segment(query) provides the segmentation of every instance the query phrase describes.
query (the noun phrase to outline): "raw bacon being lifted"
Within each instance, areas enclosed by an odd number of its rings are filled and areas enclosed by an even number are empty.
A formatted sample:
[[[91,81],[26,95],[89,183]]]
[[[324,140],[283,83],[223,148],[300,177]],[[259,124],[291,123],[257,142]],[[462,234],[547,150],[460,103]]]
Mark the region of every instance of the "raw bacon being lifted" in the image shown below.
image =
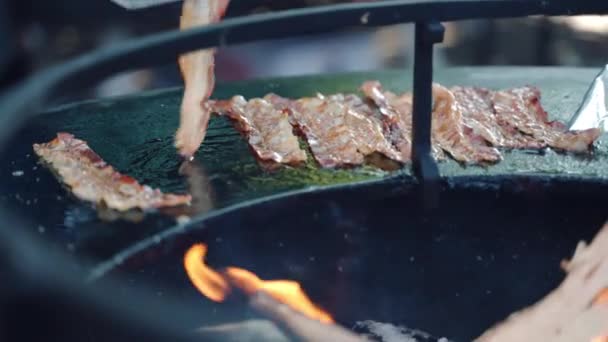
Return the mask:
[[[135,179],[121,174],[108,164],[88,146],[86,142],[75,138],[71,133],[58,133],[56,138],[48,143],[34,144],[33,148],[37,155],[53,169],[77,198],[99,204],[108,208],[120,211],[126,211],[137,208],[142,210],[190,204],[191,196],[187,195],[164,194],[159,190],[138,183]]]
[[[206,49],[188,53],[180,56],[178,61],[181,73],[184,80],[184,92],[180,110],[180,124],[175,137],[175,145],[183,157],[191,158],[198,149],[204,139],[211,113],[211,108],[207,101],[213,90],[215,84],[214,63],[214,49]],[[230,0],[184,0],[180,24],[180,29],[184,30],[213,23],[221,20]]]

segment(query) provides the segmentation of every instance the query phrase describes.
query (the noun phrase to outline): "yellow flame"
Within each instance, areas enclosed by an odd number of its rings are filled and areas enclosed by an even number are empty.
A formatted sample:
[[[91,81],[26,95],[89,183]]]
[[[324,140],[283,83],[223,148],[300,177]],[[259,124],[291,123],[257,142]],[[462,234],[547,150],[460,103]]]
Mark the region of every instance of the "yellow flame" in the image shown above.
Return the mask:
[[[187,251],[184,257],[184,266],[191,282],[204,295],[214,301],[222,302],[230,291],[230,286],[222,275],[207,266],[204,262],[204,258],[207,252],[207,246],[202,244],[196,244]]]
[[[226,269],[226,274],[230,280],[230,282],[248,294],[251,295],[258,291],[263,291],[278,301],[285,304],[308,317],[324,323],[333,323],[332,317],[327,313],[315,305],[304,292],[299,283],[288,280],[282,280],[266,281],[259,279],[255,274],[243,269],[231,267]]]
[[[273,298],[310,318],[325,323],[333,323],[333,318],[326,312],[314,304],[305,293],[298,282],[287,280],[280,280],[266,281],[261,279],[253,273],[244,269],[229,266],[222,274],[205,265],[204,261],[207,251],[207,246],[203,244],[196,244],[187,251],[184,257],[184,266],[192,284],[204,295],[213,301],[220,302],[224,301],[233,287],[237,288],[248,295],[252,295],[258,291],[262,291],[269,295]]]

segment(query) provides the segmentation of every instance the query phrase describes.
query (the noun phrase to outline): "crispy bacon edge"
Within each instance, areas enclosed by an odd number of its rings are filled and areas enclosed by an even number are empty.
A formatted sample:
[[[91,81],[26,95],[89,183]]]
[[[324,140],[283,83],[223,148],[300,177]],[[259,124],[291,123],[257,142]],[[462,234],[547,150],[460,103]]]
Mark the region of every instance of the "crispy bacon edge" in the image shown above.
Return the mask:
[[[158,189],[153,189],[148,186],[139,184],[137,180],[127,175],[121,174],[99,156],[96,152],[91,149],[85,141],[75,138],[73,134],[62,132],[58,132],[56,138],[46,143],[36,144],[32,145],[35,152],[57,175],[61,182],[73,190],[79,184],[67,184],[61,175],[62,171],[55,165],[47,152],[57,148],[59,144],[63,143],[67,146],[71,146],[67,153],[76,164],[86,164],[95,169],[99,170],[99,174],[107,174],[111,182],[115,182],[117,187],[123,184],[134,187],[140,192],[146,191],[158,197],[148,200],[149,205],[145,206],[140,205],[128,208],[114,208],[110,206],[109,208],[121,211],[126,211],[138,208],[143,210],[150,209],[158,209],[164,207],[171,207],[190,204],[192,197],[188,194],[167,194],[163,193]],[[103,196],[97,196],[94,200],[87,198],[82,198],[76,194],[73,194],[80,199],[95,202],[95,204],[102,204]]]

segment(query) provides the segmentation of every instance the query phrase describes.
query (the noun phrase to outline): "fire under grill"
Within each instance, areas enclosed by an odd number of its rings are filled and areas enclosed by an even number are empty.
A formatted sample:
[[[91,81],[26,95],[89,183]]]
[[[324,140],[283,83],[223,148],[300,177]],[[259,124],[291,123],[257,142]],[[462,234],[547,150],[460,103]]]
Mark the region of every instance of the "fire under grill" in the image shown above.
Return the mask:
[[[216,270],[234,266],[253,272],[262,279],[285,279],[298,281],[311,300],[332,315],[338,324],[369,333],[370,321],[395,327],[414,328],[456,341],[470,340],[507,315],[536,301],[554,288],[564,275],[558,266],[562,259],[571,255],[579,238],[590,240],[606,218],[604,210],[592,204],[604,197],[605,186],[592,193],[579,191],[583,184],[549,185],[520,179],[486,188],[469,185],[470,179],[463,179],[442,191],[441,214],[420,215],[425,210],[412,188],[395,191],[396,184],[376,185],[282,197],[218,214],[192,226],[188,230],[178,229],[146,240],[96,268],[89,280],[103,279],[111,275],[127,275],[128,283],[123,286],[134,290],[149,286],[160,295],[175,294],[185,303],[194,304],[199,313],[191,329],[259,318],[242,297],[230,296],[225,303],[205,299],[190,282],[183,267],[184,254],[195,244],[204,243],[207,248],[206,263]],[[129,300],[118,293],[119,300]]]
[[[444,40],[441,22],[481,18],[500,18],[544,15],[608,14],[608,2],[498,0],[417,2],[398,0],[372,3],[328,6],[232,19],[200,29],[159,34],[91,54],[35,75],[0,101],[0,142],[6,152],[17,132],[39,113],[46,100],[71,90],[90,85],[117,72],[175,61],[176,55],[201,48],[318,33],[353,26],[371,27],[412,22],[416,27],[415,44],[412,169],[378,181],[288,193],[217,210],[137,243],[85,275],[75,270],[71,261],[26,232],[30,222],[1,207],[4,228],[0,230],[1,262],[7,276],[0,289],[2,323],[0,332],[7,341],[38,339],[50,336],[59,340],[223,340],[271,332],[268,321],[280,322],[253,293],[262,288],[276,300],[289,291],[289,302],[301,285],[300,301],[316,310],[310,317],[388,340],[387,334],[412,337],[419,341],[470,340],[515,311],[535,302],[558,285],[564,273],[557,267],[562,259],[570,257],[580,239],[590,240],[607,218],[602,204],[608,196],[606,179],[529,175],[442,177],[431,155],[431,96],[433,45]],[[183,265],[193,247],[200,264]],[[196,284],[206,278],[205,285]]]

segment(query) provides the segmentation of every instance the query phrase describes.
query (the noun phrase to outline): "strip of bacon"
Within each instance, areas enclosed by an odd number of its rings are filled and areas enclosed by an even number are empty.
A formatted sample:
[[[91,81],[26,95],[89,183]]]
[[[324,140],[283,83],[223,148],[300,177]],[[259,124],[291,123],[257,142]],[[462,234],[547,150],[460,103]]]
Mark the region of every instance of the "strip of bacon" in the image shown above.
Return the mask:
[[[260,161],[265,165],[272,167],[280,164],[297,165],[307,160],[307,155],[300,147],[298,139],[293,133],[293,128],[290,124],[288,115],[285,111],[278,109],[271,103],[265,99],[258,98],[247,101],[241,96],[235,96],[229,101],[217,101],[214,107],[216,111],[226,115],[235,121],[237,129],[247,137],[249,144]]]
[[[120,211],[126,211],[139,208],[143,210],[164,207],[169,207],[189,204],[191,200],[191,195],[164,194],[159,190],[140,184],[134,179],[118,172],[90,148],[86,142],[75,138],[71,133],[58,133],[55,139],[47,143],[33,145],[34,150],[41,159],[50,165],[77,198],[102,205],[108,208]]]
[[[214,71],[214,49],[205,49],[186,54],[179,57],[179,64],[184,82],[184,93],[180,113],[180,125],[176,134],[175,145],[183,157],[191,158],[198,149],[205,136],[212,108],[206,102],[213,90],[215,82]],[[182,30],[205,25],[219,21],[223,15],[229,2],[228,0],[184,0],[180,26]]]
[[[296,126],[306,139],[317,162],[323,167],[330,168],[354,166],[363,164],[367,157],[371,157],[377,154],[381,154],[388,158],[399,161],[399,155],[384,137],[380,123],[371,116],[373,110],[360,99],[354,95],[345,95],[339,94],[326,97],[320,95],[313,98],[304,98],[293,101],[288,100],[270,93],[266,98],[276,106],[289,111],[292,124]]]
[[[532,137],[536,141],[544,146],[549,146],[561,150],[575,152],[585,152],[590,149],[594,141],[598,138],[601,133],[599,129],[591,129],[580,131],[573,131],[567,132],[564,125],[557,122],[548,122],[547,114],[542,108],[540,104],[540,93],[538,89],[530,87],[523,87],[502,91],[498,91],[493,94],[492,99],[496,115],[497,121],[501,126],[512,130],[516,130]]]
[[[276,164],[298,162],[301,155],[288,124],[294,126],[306,139],[317,162],[323,167],[338,167],[363,164],[378,155],[403,163],[411,160],[412,98],[410,92],[399,95],[384,90],[378,81],[367,81],[360,87],[367,99],[351,94],[338,94],[293,100],[270,94],[261,99],[255,99],[248,102],[241,97],[228,101],[218,101],[215,105],[217,110],[226,112],[239,123],[240,130],[249,136],[250,144],[261,160],[269,160]],[[454,87],[450,90],[435,83],[433,87],[432,136],[433,156],[437,159],[445,158],[444,150],[456,160],[465,163],[494,163],[503,159],[497,148],[539,149],[549,146],[564,150],[580,152],[588,150],[600,133],[597,129],[578,132],[567,132],[563,123],[548,121],[548,116],[540,104],[538,90],[529,87],[495,91],[479,88]],[[387,165],[381,160],[381,165]]]
[[[318,163],[323,167],[330,168],[358,165],[364,164],[364,155],[358,151],[357,146],[352,142],[355,138],[347,124],[346,116],[348,111],[345,105],[335,101],[326,101],[324,98],[304,98],[293,102],[291,114],[299,129],[305,136],[313,154]]]
[[[461,109],[462,114],[463,124],[470,129],[472,134],[481,138],[491,145],[496,147],[524,149],[539,149],[545,146],[530,136],[522,134],[520,131],[509,126],[500,126],[493,106],[492,99],[494,92],[484,88],[462,87],[457,86],[449,89],[454,95]]]
[[[384,124],[384,133],[387,138],[400,153],[403,161],[411,161],[412,134],[412,121],[413,101],[410,93],[406,93],[399,96],[389,91],[385,91],[379,81],[367,81],[360,88],[364,94],[376,104],[381,114],[381,119]],[[435,158],[439,160],[445,159],[445,155],[437,143],[436,137],[432,133],[432,153]]]
[[[363,101],[360,97],[353,94],[337,94],[326,97],[329,100],[344,103],[348,111],[348,115],[346,115],[346,123],[353,131],[355,139],[354,143],[356,144],[358,149],[363,155],[368,156],[377,152],[393,160],[401,162],[406,162],[407,160],[403,159],[401,155],[391,144],[386,138],[382,128],[383,124],[380,118],[381,114],[374,108]]]
[[[502,157],[500,153],[496,148],[474,143],[464,132],[464,128],[461,111],[453,93],[446,88],[437,84],[433,84],[433,94],[434,102],[432,126],[439,145],[455,159],[460,162],[469,163],[473,162],[478,163],[492,163],[500,161]]]
[[[363,93],[376,104],[382,116],[381,119],[384,124],[384,133],[393,146],[400,152],[402,161],[411,161],[411,151],[412,147],[411,134],[412,130],[411,125],[411,113],[412,109],[410,101],[400,101],[395,94],[383,91],[381,84],[376,81],[369,81],[364,83],[361,87]],[[394,107],[393,104],[397,105],[396,101],[399,101],[398,106],[401,111]]]

